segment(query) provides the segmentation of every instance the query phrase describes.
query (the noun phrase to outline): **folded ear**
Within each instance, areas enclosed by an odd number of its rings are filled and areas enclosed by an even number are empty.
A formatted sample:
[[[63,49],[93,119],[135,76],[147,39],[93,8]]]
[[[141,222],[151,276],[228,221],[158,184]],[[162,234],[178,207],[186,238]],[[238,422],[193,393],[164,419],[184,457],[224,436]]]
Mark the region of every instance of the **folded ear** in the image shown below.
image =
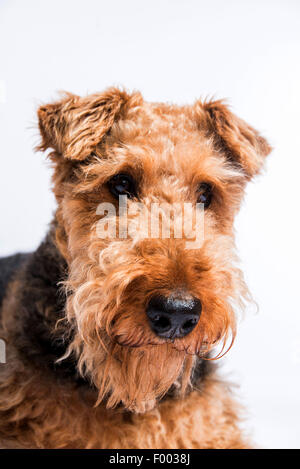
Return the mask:
[[[248,179],[259,173],[264,163],[265,157],[271,152],[272,148],[265,139],[258,132],[245,122],[232,113],[224,103],[224,101],[218,101],[202,102],[198,101],[195,106],[196,115],[199,123],[199,128],[205,129],[208,135],[212,137],[217,148],[224,153],[225,153],[229,160],[240,166],[243,170]]]
[[[41,106],[38,111],[39,127],[42,139],[42,143],[38,146],[38,150],[44,150],[51,148],[68,159],[77,160],[83,160],[92,153],[95,148],[101,141],[105,135],[110,129],[115,121],[120,117],[123,107],[130,97],[127,93],[116,88],[111,88],[100,94],[89,95],[83,98],[69,93],[65,95],[63,99],[55,103]]]

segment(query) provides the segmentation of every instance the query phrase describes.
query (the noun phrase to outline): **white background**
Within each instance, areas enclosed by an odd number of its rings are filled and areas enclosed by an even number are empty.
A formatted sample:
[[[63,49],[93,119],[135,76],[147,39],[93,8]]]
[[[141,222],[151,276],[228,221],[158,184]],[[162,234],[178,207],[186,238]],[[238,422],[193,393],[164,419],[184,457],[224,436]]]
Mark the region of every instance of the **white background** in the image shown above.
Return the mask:
[[[260,308],[259,315],[248,312],[242,324],[234,347],[224,361],[223,369],[240,387],[237,391],[247,408],[248,418],[245,425],[260,446],[271,448],[300,448],[300,326],[299,187],[300,154],[299,150],[300,18],[300,0],[153,0],[149,2],[140,0],[78,1],[50,0],[0,1],[0,208],[1,212],[0,255],[35,248],[43,237],[54,208],[54,201],[50,191],[50,170],[42,154],[35,154],[32,150],[38,139],[35,111],[39,103],[55,99],[57,90],[67,90],[80,94],[98,91],[113,84],[141,90],[147,100],[159,101],[190,102],[201,96],[228,97],[235,112],[263,132],[275,148],[269,159],[266,173],[249,186],[246,200],[236,224],[238,245],[247,281]]]

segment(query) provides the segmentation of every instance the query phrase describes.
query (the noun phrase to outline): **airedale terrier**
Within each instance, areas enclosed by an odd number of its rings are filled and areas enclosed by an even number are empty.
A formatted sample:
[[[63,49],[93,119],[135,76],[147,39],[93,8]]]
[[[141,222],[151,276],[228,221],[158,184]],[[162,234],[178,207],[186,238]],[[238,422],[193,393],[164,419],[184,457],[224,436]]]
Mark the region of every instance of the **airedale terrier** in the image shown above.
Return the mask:
[[[239,429],[239,406],[232,396],[228,385],[218,377],[213,360],[225,354],[235,338],[237,313],[244,308],[250,296],[239,268],[235,248],[233,222],[242,200],[246,183],[260,171],[271,148],[259,133],[232,113],[222,101],[197,101],[192,105],[179,105],[145,102],[140,94],[111,88],[102,93],[81,97],[66,93],[58,102],[40,107],[38,113],[41,142],[37,149],[47,151],[53,167],[53,188],[58,208],[46,238],[35,252],[1,259],[1,339],[7,344],[6,364],[0,364],[0,439],[2,447],[35,448],[247,448],[252,445]],[[177,207],[171,214],[168,222],[177,223],[181,206],[186,204],[190,231],[177,237],[174,226],[166,237],[161,234],[161,222],[165,212],[163,204]],[[149,222],[151,206],[160,207],[158,236],[145,235],[145,226],[140,230],[140,221]],[[202,243],[194,244],[197,225],[194,219],[201,212]],[[121,214],[120,203],[126,199],[127,209]],[[125,217],[130,230],[124,231]]]

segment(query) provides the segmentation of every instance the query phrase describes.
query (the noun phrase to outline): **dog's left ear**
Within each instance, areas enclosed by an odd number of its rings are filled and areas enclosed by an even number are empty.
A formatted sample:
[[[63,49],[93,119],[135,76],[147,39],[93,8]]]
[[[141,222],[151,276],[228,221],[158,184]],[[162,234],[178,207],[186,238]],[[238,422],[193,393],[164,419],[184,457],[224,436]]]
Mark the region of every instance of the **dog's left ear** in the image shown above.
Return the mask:
[[[134,96],[115,88],[110,88],[102,93],[81,97],[68,93],[60,101],[40,107],[38,111],[39,127],[42,138],[42,143],[36,148],[39,150],[45,150],[52,147],[58,155],[69,160],[83,160],[91,154],[104,137],[109,131],[116,120],[120,118],[125,105]]]
[[[221,151],[234,163],[240,166],[249,180],[254,176],[259,173],[264,163],[265,157],[273,150],[266,140],[253,128],[230,111],[223,101],[218,101],[203,102],[199,101],[195,103],[195,113],[200,129],[205,129],[208,135],[212,137],[217,148]]]

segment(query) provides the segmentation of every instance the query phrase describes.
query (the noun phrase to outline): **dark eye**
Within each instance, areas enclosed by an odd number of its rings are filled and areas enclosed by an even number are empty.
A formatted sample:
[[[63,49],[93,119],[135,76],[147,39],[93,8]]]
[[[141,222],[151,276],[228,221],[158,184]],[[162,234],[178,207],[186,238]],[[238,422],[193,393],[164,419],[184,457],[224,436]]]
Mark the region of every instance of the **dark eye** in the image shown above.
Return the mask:
[[[204,208],[208,208],[211,202],[212,198],[212,187],[210,184],[206,183],[201,183],[197,191],[197,201],[198,203],[202,203],[204,204]]]
[[[135,183],[133,179],[130,175],[124,174],[118,174],[114,176],[109,180],[108,185],[109,189],[113,196],[117,198],[121,195],[126,195],[130,198],[132,198],[136,197],[136,190]]]

